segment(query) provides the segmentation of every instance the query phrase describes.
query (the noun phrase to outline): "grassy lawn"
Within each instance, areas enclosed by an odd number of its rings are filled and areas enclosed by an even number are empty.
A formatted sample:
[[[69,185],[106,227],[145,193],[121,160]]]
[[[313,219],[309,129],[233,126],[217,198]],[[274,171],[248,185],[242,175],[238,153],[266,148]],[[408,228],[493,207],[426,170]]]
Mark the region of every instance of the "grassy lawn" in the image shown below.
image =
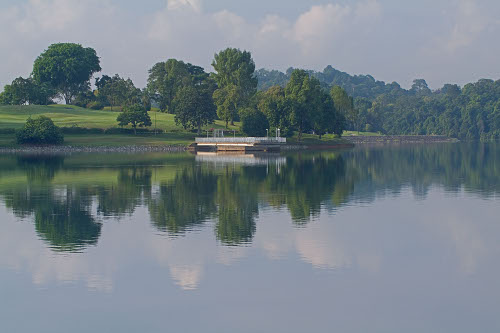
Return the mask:
[[[20,129],[30,116],[44,115],[50,117],[56,125],[63,127],[77,126],[84,128],[98,128],[105,129],[119,127],[116,120],[119,110],[94,110],[65,105],[55,105],[45,106],[31,105],[29,106],[0,106],[0,129]],[[163,130],[165,134],[149,135],[103,134],[65,134],[65,145],[78,146],[112,146],[135,145],[187,145],[194,141],[195,133],[186,130],[175,124],[174,115],[150,111],[150,116],[153,123],[152,130],[156,121],[156,128]],[[0,134],[0,147],[16,147],[13,134]],[[214,124],[209,125],[205,129],[216,128],[225,128],[225,123],[217,120]],[[239,130],[239,123],[234,126],[230,126],[230,130]]]
[[[303,134],[302,140],[300,143],[296,134],[292,138],[288,138],[287,141],[288,144],[294,144],[317,145],[323,145],[325,146],[330,145],[334,145],[346,143],[345,139],[339,138],[332,134],[324,135],[320,140],[317,135],[307,134]]]
[[[56,125],[66,127],[77,126],[85,128],[100,128],[104,129],[118,127],[116,119],[119,113],[118,109],[110,110],[93,110],[67,105],[53,105],[47,106],[29,105],[27,106],[0,106],[0,129],[11,128],[21,128],[25,122],[27,118],[31,116],[44,115],[51,118]],[[149,113],[153,124],[150,128],[154,128],[156,118],[156,127],[167,132],[187,132],[181,127],[176,125],[174,119],[174,115],[163,113],[150,111]],[[208,128],[224,128],[225,124],[221,121],[216,121],[215,123],[206,127]],[[230,126],[231,130],[239,130],[238,126]]]
[[[343,136],[379,136],[382,134],[375,132],[366,132],[348,131],[344,131]]]

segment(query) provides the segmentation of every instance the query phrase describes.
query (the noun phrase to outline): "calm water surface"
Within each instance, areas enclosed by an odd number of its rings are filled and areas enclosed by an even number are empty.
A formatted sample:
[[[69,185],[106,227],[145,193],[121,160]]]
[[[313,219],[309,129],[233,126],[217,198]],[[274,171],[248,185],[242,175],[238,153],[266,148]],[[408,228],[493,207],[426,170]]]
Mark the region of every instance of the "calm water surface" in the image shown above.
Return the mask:
[[[447,144],[443,145],[366,147],[334,152],[308,152],[253,156],[225,156],[178,154],[79,154],[55,156],[0,155],[0,332],[500,332],[500,144]]]

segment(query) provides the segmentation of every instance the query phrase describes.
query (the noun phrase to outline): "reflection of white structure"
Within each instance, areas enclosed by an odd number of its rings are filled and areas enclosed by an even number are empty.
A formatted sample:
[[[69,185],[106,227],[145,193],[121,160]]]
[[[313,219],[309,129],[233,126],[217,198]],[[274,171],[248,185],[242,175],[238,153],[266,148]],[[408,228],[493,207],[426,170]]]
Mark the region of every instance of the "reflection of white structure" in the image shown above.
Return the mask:
[[[286,158],[277,154],[276,155],[268,154],[257,155],[253,154],[230,154],[232,155],[206,152],[198,152],[195,158],[197,162],[208,163],[212,163],[216,165],[238,164],[243,165],[267,165],[271,164],[282,165],[286,163]]]

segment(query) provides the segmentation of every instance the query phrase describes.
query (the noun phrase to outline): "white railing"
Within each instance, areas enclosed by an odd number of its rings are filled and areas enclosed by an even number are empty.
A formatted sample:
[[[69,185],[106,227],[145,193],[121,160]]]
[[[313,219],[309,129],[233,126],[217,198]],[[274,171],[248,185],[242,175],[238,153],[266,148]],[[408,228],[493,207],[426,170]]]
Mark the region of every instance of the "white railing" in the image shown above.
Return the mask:
[[[195,138],[195,143],[246,143],[275,144],[282,144],[286,143],[286,138],[278,137],[232,137],[234,138],[226,137],[211,137],[207,138]]]

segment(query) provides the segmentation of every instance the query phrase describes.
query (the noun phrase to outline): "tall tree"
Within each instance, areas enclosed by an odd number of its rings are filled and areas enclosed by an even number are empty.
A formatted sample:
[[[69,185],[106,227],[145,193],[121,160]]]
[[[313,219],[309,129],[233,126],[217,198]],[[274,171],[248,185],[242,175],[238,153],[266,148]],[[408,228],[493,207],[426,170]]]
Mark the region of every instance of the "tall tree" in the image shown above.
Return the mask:
[[[231,125],[234,125],[234,121],[237,116],[237,110],[241,107],[248,105],[252,97],[256,92],[257,84],[257,80],[254,74],[255,70],[255,64],[251,56],[250,52],[232,48],[228,48],[215,55],[212,65],[215,71],[214,77],[217,83],[219,91],[215,91],[214,99],[216,102],[218,110],[218,114],[231,111],[230,115]],[[228,107],[230,103],[233,107]]]
[[[107,100],[111,107],[111,109],[115,106],[120,106],[133,104],[142,103],[142,93],[140,89],[136,88],[131,79],[127,79],[121,78],[117,73],[113,77],[105,76],[100,80],[99,79],[98,92],[99,96]]]
[[[349,121],[350,129],[356,130],[358,127],[357,125],[359,117],[359,109],[354,107],[354,102],[353,98],[349,96],[343,88],[339,86],[334,86],[330,91],[331,99],[332,97],[335,107],[342,116]]]
[[[201,82],[208,76],[201,67],[197,66],[174,59],[170,59],[165,62],[156,63],[149,71],[147,89],[153,100],[157,102],[162,112],[166,111],[172,113],[171,107],[174,99],[179,89],[195,82]]]
[[[229,85],[223,88],[216,89],[213,94],[213,99],[216,106],[216,111],[219,119],[225,121],[225,127],[228,128],[229,121],[233,121],[236,114],[238,105],[237,89],[234,85]]]
[[[48,83],[64,98],[67,104],[71,104],[73,98],[82,88],[89,84],[90,79],[94,73],[101,71],[100,62],[95,50],[91,48],[85,48],[78,44],[68,43],[51,44],[34,62],[33,71],[32,75],[37,84]]]
[[[181,88],[177,93],[172,105],[175,116],[175,122],[182,125],[185,129],[190,128],[196,128],[198,133],[200,135],[202,126],[212,123],[216,117],[216,109],[212,97],[215,87],[215,82],[208,78],[207,80],[199,84],[188,85]]]
[[[257,109],[248,107],[241,110],[241,120],[242,124],[241,129],[246,135],[250,136],[259,137],[263,137],[267,134],[266,130],[269,130],[269,123],[267,119],[265,114],[258,110]]]
[[[261,95],[258,105],[258,109],[265,114],[269,122],[270,127],[274,129],[279,128],[281,133],[285,136],[291,135],[290,112],[290,106],[285,94],[285,89],[280,86],[273,86]]]
[[[310,77],[306,71],[302,70],[294,70],[288,83],[285,89],[286,98],[289,100],[290,110],[290,119],[292,124],[298,132],[298,138],[301,142],[303,132],[307,130],[311,129],[313,120],[316,116],[315,113],[317,112],[323,101],[321,100],[322,92],[319,81],[317,79]]]

